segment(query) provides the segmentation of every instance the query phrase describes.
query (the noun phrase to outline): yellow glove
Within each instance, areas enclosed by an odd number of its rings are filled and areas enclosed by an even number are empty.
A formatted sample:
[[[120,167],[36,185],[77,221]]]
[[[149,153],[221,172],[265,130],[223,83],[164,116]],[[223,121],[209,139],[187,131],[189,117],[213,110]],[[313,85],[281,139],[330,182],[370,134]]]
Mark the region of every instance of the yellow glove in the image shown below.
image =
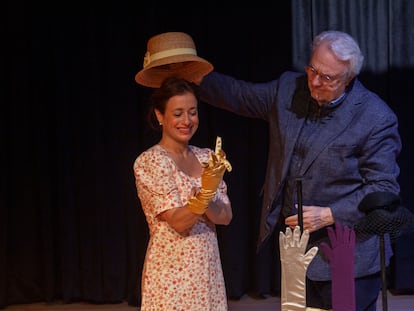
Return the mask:
[[[214,196],[216,192],[207,191],[202,188],[196,195],[196,196],[190,198],[188,202],[187,207],[193,213],[201,215],[204,214],[206,209],[207,209],[208,205]]]
[[[215,195],[218,187],[221,181],[226,170],[231,171],[231,166],[226,157],[225,152],[221,148],[221,138],[217,137],[215,153],[211,153],[209,159],[208,163],[203,164],[204,168],[201,177],[201,188],[195,197],[190,198],[188,203],[187,208],[194,213],[199,214],[203,214],[207,208],[209,203]]]
[[[226,158],[226,154],[225,153],[222,149],[222,140],[220,136],[219,135],[216,139],[215,154],[217,157],[218,161],[224,164],[228,172],[230,172],[232,171],[232,167],[230,163]]]
[[[212,153],[210,155],[209,164],[204,164],[204,168],[201,177],[201,188],[208,191],[216,191],[223,177],[224,173],[226,169],[225,165],[219,161],[216,155]]]
[[[204,169],[201,178],[201,185],[202,189],[209,191],[208,192],[212,191],[216,191],[221,181],[226,170],[231,171],[231,166],[229,162],[226,158],[226,153],[221,149],[222,144],[221,137],[217,137],[216,143],[215,152],[210,154],[208,163],[204,163]]]

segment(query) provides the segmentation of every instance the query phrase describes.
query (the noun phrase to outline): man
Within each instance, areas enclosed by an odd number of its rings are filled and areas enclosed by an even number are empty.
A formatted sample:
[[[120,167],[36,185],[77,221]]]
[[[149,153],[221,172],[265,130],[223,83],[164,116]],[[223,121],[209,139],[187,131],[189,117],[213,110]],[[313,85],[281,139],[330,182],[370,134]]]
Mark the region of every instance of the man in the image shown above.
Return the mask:
[[[398,194],[400,190],[397,180],[399,169],[397,161],[401,148],[397,117],[381,98],[365,88],[357,78],[363,63],[363,56],[358,45],[352,37],[345,33],[337,31],[326,31],[315,37],[309,62],[305,69],[306,75],[286,71],[278,79],[265,83],[252,83],[235,79],[213,71],[205,76],[199,83],[199,89],[201,101],[246,117],[259,118],[268,122],[270,142],[264,192],[258,248],[262,246],[274,230],[278,222],[292,228],[298,225],[296,186],[301,179],[303,210],[303,229],[310,232],[308,249],[327,240],[327,229],[338,222],[344,226],[353,227],[365,216],[358,208],[359,203],[367,194],[378,191],[385,191]],[[356,239],[354,272],[355,276],[356,310],[376,310],[376,303],[381,286],[380,267],[379,236],[373,235],[366,239]],[[328,260],[320,248],[307,270],[306,299],[308,308],[332,309],[331,277]],[[392,254],[388,237],[386,243],[386,257],[387,265]]]

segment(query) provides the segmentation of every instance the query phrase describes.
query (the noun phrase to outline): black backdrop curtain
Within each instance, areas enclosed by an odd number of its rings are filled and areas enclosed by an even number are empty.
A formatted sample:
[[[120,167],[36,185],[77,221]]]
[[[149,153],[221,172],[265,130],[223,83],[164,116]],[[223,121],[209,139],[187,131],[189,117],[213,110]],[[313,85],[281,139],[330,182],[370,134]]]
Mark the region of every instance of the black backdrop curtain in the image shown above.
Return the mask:
[[[97,303],[127,301],[132,305],[139,305],[141,272],[148,235],[145,219],[136,195],[132,167],[135,157],[159,139],[145,124],[149,90],[134,83],[134,75],[141,68],[147,40],[155,34],[167,31],[185,31],[194,37],[199,55],[211,61],[219,71],[252,81],[267,81],[296,65],[292,60],[306,61],[308,45],[316,28],[314,24],[318,5],[332,9],[321,12],[324,20],[331,23],[320,27],[349,25],[351,21],[341,24],[330,1],[295,1],[278,1],[276,10],[272,3],[245,7],[222,8],[220,3],[210,2],[193,9],[128,1],[122,1],[46,4],[40,2],[8,1],[3,5],[1,24],[2,38],[1,61],[0,204],[0,309],[10,304],[59,300],[65,302],[88,301]],[[200,104],[200,129],[191,143],[213,147],[216,135],[223,136],[223,146],[234,169],[226,178],[234,210],[234,219],[228,227],[217,227],[228,296],[235,299],[248,292],[261,296],[279,293],[279,267],[277,238],[273,238],[261,254],[254,253],[261,200],[260,191],[264,177],[267,149],[267,126],[259,121],[243,118]],[[409,194],[410,158],[408,108],[408,91],[412,83],[413,28],[409,1],[390,1],[393,10],[399,8],[402,15],[389,33],[393,34],[395,45],[407,52],[392,50],[399,62],[384,72],[367,72],[366,81],[390,100],[401,118],[401,129],[405,142],[401,179],[405,192]],[[372,1],[366,3],[366,16],[387,9]],[[376,53],[380,41],[364,42],[364,53]],[[349,30],[358,35],[361,28],[367,26],[364,18]],[[382,64],[384,59],[381,55],[375,58]]]

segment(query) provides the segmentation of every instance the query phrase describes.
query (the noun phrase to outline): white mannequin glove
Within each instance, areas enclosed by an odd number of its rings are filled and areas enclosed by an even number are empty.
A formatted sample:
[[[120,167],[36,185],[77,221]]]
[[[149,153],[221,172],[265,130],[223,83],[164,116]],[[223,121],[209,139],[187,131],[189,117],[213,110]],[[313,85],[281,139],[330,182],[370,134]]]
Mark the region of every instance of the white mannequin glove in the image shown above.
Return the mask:
[[[310,263],[318,251],[318,247],[314,246],[305,253],[309,237],[309,231],[305,229],[301,237],[301,231],[299,226],[296,226],[292,235],[292,230],[288,227],[286,230],[286,235],[281,231],[279,235],[279,241],[281,265],[281,311],[302,311],[306,310],[306,272]]]

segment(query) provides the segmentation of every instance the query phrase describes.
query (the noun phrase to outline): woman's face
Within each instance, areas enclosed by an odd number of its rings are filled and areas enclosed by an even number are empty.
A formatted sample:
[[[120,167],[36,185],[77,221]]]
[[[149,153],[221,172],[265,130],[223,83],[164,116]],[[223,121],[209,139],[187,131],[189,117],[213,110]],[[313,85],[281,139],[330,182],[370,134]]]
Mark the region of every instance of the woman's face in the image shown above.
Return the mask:
[[[348,73],[349,66],[347,62],[340,61],[326,45],[322,45],[313,52],[309,65],[305,67],[308,77],[308,86],[312,97],[321,105],[331,102],[340,96],[344,92],[346,87],[353,77],[350,77]]]
[[[184,143],[188,144],[189,141],[195,133],[199,125],[198,108],[198,103],[194,94],[189,92],[179,95],[175,95],[168,100],[166,104],[165,113],[161,114],[158,110],[155,110],[158,121],[162,124],[163,137],[167,138],[180,143]]]

